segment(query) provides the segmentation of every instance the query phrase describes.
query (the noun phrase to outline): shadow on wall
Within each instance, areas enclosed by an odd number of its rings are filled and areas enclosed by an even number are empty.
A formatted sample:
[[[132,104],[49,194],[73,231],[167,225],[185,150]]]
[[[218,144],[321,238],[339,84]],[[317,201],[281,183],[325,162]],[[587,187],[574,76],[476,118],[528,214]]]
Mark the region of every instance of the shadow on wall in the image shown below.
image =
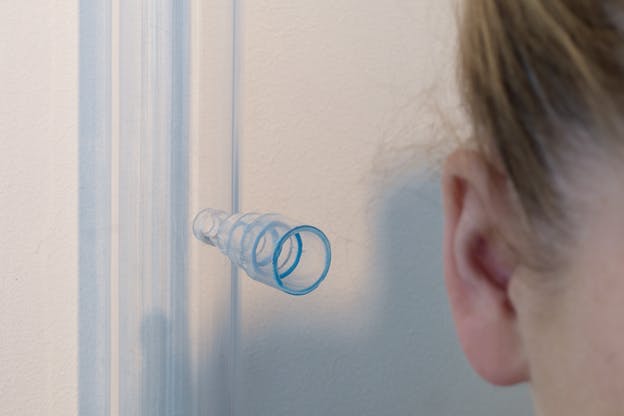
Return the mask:
[[[190,361],[188,353],[188,337],[183,341],[182,354],[174,354],[174,345],[181,340],[176,339],[168,319],[163,313],[155,312],[143,318],[141,326],[141,338],[142,342],[140,396],[140,407],[142,416],[175,415],[191,415],[191,410],[190,367]]]
[[[295,326],[297,319],[286,320],[294,325],[264,328],[265,334],[251,339],[243,354],[244,416],[325,415],[460,415],[464,416],[525,415],[533,413],[526,386],[501,389],[490,386],[476,376],[466,361],[456,339],[444,285],[442,265],[442,241],[443,221],[439,179],[429,174],[417,173],[397,180],[390,186],[379,189],[381,200],[376,215],[376,268],[366,276],[357,276],[359,283],[380,288],[377,296],[382,306],[379,315],[366,331],[357,328],[338,334],[321,332]],[[342,276],[354,280],[355,276]]]

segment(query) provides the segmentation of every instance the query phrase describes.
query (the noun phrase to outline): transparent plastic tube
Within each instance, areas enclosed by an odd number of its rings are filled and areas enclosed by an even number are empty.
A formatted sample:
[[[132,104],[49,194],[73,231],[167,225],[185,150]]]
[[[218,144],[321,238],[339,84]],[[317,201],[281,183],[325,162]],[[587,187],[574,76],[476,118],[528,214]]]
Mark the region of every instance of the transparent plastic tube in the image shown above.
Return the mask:
[[[207,208],[198,213],[193,223],[193,231],[196,238],[205,243],[217,247],[237,265],[241,267],[253,279],[292,295],[304,295],[316,289],[327,275],[331,262],[331,247],[328,239],[322,231],[314,226],[302,224],[278,214],[239,213],[230,216],[224,211]]]

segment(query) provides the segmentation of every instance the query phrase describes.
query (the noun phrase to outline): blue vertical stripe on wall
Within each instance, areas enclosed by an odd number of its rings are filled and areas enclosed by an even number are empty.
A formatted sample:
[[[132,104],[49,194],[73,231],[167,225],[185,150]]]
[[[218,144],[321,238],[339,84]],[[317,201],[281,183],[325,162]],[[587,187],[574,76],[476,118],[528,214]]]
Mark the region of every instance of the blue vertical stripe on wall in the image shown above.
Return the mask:
[[[239,176],[240,172],[239,118],[240,94],[240,51],[240,0],[232,0],[232,104],[231,115],[232,119],[231,134],[231,149],[232,153],[231,168],[231,201],[232,213],[240,212],[240,185]],[[239,414],[238,406],[239,400],[238,394],[239,390],[239,364],[240,320],[240,279],[238,266],[232,264],[230,275],[231,280],[230,287],[230,345],[229,364],[230,368],[228,386],[229,394],[228,403],[230,416]]]
[[[176,354],[177,359],[171,362],[171,378],[174,385],[172,391],[174,395],[171,399],[171,414],[190,415],[191,411],[189,318],[188,317],[188,287],[189,275],[188,270],[189,212],[189,134],[190,94],[189,90],[190,74],[190,18],[188,1],[172,2],[172,55],[171,140],[171,180],[170,184],[171,226],[171,264],[172,298],[171,312],[173,352],[178,352],[183,346],[184,354]]]
[[[190,380],[190,347],[188,321],[188,229],[189,99],[189,1],[157,0],[134,0],[120,3],[120,130],[119,216],[120,222],[119,247],[119,313],[120,319],[119,350],[119,406],[121,416],[189,415],[192,407],[192,392]]]
[[[109,0],[94,1],[80,0],[79,7],[79,204],[79,258],[78,373],[78,407],[80,416],[110,416],[110,275],[111,189],[110,184],[111,168],[111,4]]]

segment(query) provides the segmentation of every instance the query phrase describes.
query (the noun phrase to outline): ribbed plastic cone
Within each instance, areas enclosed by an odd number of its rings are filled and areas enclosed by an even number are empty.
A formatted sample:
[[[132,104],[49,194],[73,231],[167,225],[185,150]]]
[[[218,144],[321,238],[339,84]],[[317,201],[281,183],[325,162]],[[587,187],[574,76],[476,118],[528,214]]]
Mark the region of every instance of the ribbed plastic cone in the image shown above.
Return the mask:
[[[313,226],[299,223],[278,214],[239,213],[230,215],[223,211],[209,208],[201,211],[195,218],[193,225],[193,233],[200,241],[218,248],[253,279],[292,295],[304,295],[316,289],[327,275],[331,262],[331,250],[329,240],[321,230]]]

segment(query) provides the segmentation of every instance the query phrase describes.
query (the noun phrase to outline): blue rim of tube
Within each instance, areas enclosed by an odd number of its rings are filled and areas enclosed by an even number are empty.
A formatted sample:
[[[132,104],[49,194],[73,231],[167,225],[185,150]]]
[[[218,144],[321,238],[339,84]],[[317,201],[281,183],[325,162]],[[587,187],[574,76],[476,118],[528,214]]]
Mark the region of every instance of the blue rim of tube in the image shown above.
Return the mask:
[[[255,257],[255,263],[260,266],[264,266],[270,262],[271,260],[271,256],[266,256],[268,257],[264,260],[260,261],[257,259],[257,253],[255,252],[251,254],[254,259]],[[274,241],[278,240],[279,236],[279,235],[276,230],[271,230],[270,234],[271,234],[273,241]],[[263,246],[259,248],[256,248],[256,252],[258,249],[260,252],[264,251],[268,243],[266,238],[263,241]],[[266,230],[263,230],[262,233],[266,234]]]
[[[262,267],[268,265],[272,260],[272,254],[268,255],[264,260],[258,260],[257,255],[257,250],[263,251],[267,244],[265,238],[265,243],[262,248],[258,249],[257,245],[252,254],[252,260],[255,265]],[[270,232],[273,241],[277,242],[280,238],[275,226]],[[263,236],[269,233],[268,228],[266,228],[257,236],[259,242]],[[290,228],[284,223],[286,229],[288,230]],[[291,249],[292,252],[292,246]]]
[[[297,254],[295,259],[290,267],[284,272],[277,277],[281,280],[280,281],[286,278],[295,270],[299,263],[302,256],[303,250],[303,245],[301,237],[298,232],[295,236],[297,241]],[[292,251],[292,242],[291,244],[291,248],[289,252],[288,257],[281,265],[277,265],[277,270],[285,264],[290,258]],[[281,246],[280,248],[280,252],[278,256],[278,260],[281,253]]]
[[[274,232],[279,226],[283,226],[288,231],[289,227],[284,221],[274,220],[267,224],[260,232],[257,236],[253,244],[251,252],[251,261],[252,265],[256,271],[260,273],[260,267],[268,264],[271,260],[264,262],[258,262],[257,255],[257,248],[262,237],[264,235],[268,232]],[[298,250],[297,257],[295,261],[291,267],[283,274],[282,278],[284,278],[291,274],[292,272],[297,266],[301,257],[302,251],[302,245],[300,237],[298,237]],[[277,215],[275,214],[265,214],[268,215]],[[278,245],[281,240],[282,239],[278,240]],[[288,234],[289,230],[286,234]]]
[[[329,241],[325,234],[319,229],[310,225],[302,225],[293,228],[283,235],[277,243],[272,262],[274,278],[279,288],[286,293],[297,296],[305,295],[316,289],[325,278],[327,276],[331,262],[331,249]],[[286,277],[286,274],[279,275],[277,263],[284,243],[294,234],[298,235],[301,231],[308,231],[314,234],[320,238],[324,245],[326,253],[326,257],[325,266],[321,275],[316,281],[315,283],[305,289],[299,290],[290,289],[283,284],[282,279]],[[295,264],[298,264],[298,258]]]

